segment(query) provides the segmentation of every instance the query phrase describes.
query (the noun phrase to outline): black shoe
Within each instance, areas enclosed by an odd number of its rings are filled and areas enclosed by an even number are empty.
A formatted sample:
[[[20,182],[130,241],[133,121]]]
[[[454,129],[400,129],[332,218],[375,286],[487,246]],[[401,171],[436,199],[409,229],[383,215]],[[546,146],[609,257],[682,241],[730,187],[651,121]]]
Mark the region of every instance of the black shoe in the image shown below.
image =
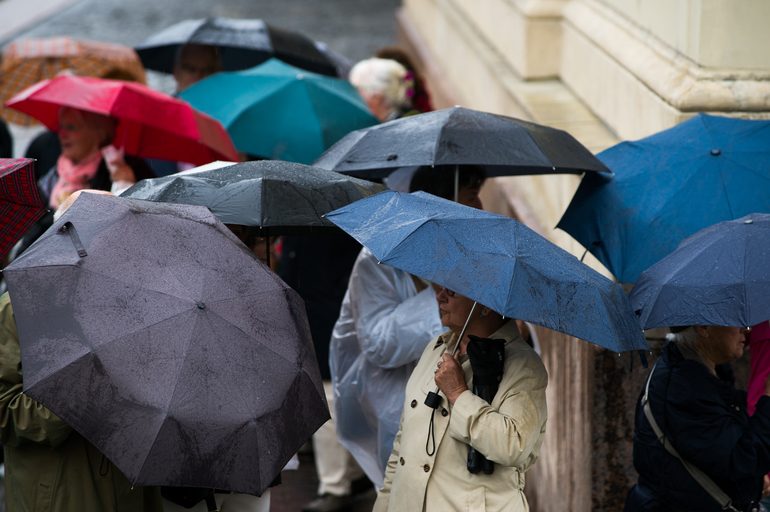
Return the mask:
[[[352,500],[351,495],[337,496],[329,494],[324,494],[306,505],[301,512],[347,512],[351,510]]]

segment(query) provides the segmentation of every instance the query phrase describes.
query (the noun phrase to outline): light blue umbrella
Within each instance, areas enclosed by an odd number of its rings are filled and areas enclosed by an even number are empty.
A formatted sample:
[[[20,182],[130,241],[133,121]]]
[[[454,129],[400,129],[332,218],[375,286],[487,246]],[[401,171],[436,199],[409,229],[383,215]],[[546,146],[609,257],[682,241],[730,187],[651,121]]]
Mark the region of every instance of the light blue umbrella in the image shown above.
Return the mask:
[[[387,191],[358,201],[328,214],[327,218],[347,232],[371,251],[380,261],[455,291],[506,316],[526,321],[586,340],[619,353],[630,350],[650,350],[624,290],[571,255],[517,221],[507,217],[474,209],[421,192],[410,194]]]
[[[346,81],[305,71],[272,58],[261,65],[245,71],[215,74],[185,90],[180,96],[195,107],[222,122],[239,151],[260,157],[309,164],[349,132],[375,125],[378,121],[372,115],[355,89]]]

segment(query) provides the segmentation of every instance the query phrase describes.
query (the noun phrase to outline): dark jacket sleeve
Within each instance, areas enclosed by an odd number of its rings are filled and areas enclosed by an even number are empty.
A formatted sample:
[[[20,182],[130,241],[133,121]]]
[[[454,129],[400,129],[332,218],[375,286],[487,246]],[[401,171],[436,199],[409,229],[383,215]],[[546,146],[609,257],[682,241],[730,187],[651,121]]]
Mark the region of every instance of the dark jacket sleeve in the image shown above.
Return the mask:
[[[724,394],[703,391],[715,389],[717,378],[699,368],[700,364],[693,361],[688,361],[672,372],[665,414],[670,427],[665,430],[673,445],[682,457],[698,466],[714,477],[730,481],[749,479],[770,472],[770,399],[764,397],[758,404],[757,413],[749,419],[745,410],[745,401],[736,396],[726,402]]]
[[[23,388],[20,350],[16,326],[9,295],[6,293],[0,297],[0,444],[14,447],[29,442],[41,443],[56,447],[66,440],[72,429],[57,416],[39,403],[22,393]]]
[[[0,158],[13,158],[13,140],[10,132],[5,122],[0,118]]]

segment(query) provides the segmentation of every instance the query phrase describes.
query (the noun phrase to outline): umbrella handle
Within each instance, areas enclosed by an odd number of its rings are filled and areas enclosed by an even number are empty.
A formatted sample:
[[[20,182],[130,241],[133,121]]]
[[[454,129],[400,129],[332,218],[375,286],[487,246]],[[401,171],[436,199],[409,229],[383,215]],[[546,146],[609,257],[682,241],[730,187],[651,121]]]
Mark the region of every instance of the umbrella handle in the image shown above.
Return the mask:
[[[428,394],[424,402],[427,406],[433,409],[437,409],[441,404],[443,400],[439,394],[440,391],[438,385],[434,391],[429,393]],[[474,303],[462,330],[457,343],[451,355],[453,358],[459,349],[461,342],[464,337],[471,319],[479,303],[475,302]]]
[[[64,233],[64,234],[69,233],[72,242],[74,246],[77,251],[79,257],[86,257],[87,253],[81,241],[73,224],[68,221],[59,229],[59,232]]]

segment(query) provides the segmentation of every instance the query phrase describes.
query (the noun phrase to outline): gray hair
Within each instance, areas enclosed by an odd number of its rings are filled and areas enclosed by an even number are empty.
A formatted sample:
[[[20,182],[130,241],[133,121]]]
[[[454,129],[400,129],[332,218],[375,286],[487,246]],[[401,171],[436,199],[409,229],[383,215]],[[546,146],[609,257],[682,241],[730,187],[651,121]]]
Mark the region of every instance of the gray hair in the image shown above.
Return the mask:
[[[698,334],[695,326],[690,326],[676,333],[671,333],[667,334],[666,339],[676,345],[682,355],[687,359],[692,359],[699,362],[708,368],[709,364],[696,346],[695,342],[698,338]]]
[[[697,338],[697,332],[695,326],[690,326],[683,330],[676,333],[672,332],[666,335],[666,340],[672,342],[680,346],[685,346],[692,349],[693,344]]]
[[[411,97],[413,93],[414,81],[410,73],[400,63],[389,59],[371,58],[358,62],[351,70],[349,76],[350,83],[357,88],[372,93],[382,93],[387,104],[394,109],[403,109],[411,107]]]

